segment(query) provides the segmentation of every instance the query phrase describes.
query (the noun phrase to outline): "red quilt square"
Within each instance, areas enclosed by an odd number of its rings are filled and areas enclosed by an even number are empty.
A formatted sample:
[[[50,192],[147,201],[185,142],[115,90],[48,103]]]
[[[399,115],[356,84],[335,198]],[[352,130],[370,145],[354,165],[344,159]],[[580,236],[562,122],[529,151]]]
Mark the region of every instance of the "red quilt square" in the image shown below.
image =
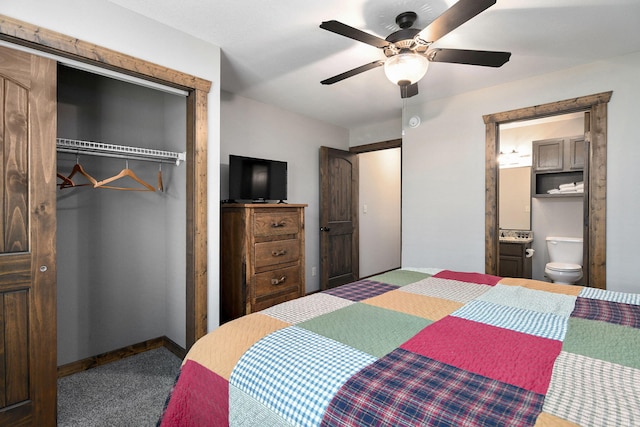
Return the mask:
[[[549,387],[554,363],[562,348],[561,342],[484,324],[452,316],[448,316],[428,326],[401,346],[404,349],[462,369],[544,395]]]
[[[160,427],[174,427],[178,426],[185,427],[228,426],[228,417],[229,385],[227,380],[199,364],[188,359],[181,369],[178,379],[171,393],[171,398],[165,410],[160,423]]]
[[[491,286],[495,286],[502,278],[502,277],[479,273],[467,272],[460,272],[448,270],[443,270],[438,273],[433,276],[433,277],[458,281],[470,283],[483,284]]]

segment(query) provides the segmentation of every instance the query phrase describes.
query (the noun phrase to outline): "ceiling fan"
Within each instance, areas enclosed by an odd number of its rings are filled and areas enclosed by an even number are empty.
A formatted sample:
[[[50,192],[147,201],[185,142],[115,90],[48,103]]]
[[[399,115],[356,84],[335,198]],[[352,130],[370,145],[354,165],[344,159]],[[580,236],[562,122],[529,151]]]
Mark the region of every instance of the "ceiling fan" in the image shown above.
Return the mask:
[[[409,11],[399,14],[395,19],[400,29],[383,39],[334,20],[322,22],[320,28],[382,49],[387,58],[366,64],[322,81],[323,85],[330,85],[374,68],[384,65],[387,78],[400,86],[402,98],[408,98],[418,94],[417,82],[423,77],[427,70],[429,62],[443,62],[495,67],[500,67],[509,60],[511,53],[507,52],[436,48],[429,47],[436,41],[456,28],[495,4],[497,0],[460,0],[422,30],[411,28],[417,18],[417,13]]]

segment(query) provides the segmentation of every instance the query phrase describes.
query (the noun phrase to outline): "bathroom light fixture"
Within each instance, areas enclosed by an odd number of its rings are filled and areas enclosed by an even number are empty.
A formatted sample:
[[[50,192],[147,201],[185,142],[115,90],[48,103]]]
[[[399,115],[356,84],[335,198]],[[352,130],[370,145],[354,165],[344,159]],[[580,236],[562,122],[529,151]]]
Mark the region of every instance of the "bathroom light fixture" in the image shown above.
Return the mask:
[[[426,74],[429,64],[429,60],[423,55],[406,50],[403,50],[399,53],[390,57],[385,61],[384,66],[385,74],[391,82],[400,86],[407,86],[416,83]]]
[[[517,156],[518,152],[514,149],[509,153],[505,153],[501,150],[498,157],[498,161],[501,166],[501,167],[508,166],[514,166],[518,165],[519,161],[518,157]]]

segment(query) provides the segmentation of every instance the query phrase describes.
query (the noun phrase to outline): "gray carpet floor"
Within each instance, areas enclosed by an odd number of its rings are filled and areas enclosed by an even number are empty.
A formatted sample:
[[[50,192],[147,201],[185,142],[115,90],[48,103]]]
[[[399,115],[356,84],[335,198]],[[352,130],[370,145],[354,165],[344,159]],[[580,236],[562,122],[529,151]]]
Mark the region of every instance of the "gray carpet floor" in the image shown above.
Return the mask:
[[[162,412],[166,400],[178,374],[181,360],[165,348],[158,348],[82,372],[58,379],[58,427],[104,427],[155,426]]]

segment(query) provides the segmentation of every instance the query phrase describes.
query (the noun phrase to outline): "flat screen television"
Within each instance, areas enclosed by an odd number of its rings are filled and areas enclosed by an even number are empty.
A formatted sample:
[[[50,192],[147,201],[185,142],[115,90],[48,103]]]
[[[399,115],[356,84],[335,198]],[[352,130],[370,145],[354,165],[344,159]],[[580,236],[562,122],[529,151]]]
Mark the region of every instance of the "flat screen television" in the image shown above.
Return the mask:
[[[229,199],[236,201],[242,201],[249,200],[255,202],[278,201],[283,201],[287,199],[287,162],[233,155],[229,155]]]

